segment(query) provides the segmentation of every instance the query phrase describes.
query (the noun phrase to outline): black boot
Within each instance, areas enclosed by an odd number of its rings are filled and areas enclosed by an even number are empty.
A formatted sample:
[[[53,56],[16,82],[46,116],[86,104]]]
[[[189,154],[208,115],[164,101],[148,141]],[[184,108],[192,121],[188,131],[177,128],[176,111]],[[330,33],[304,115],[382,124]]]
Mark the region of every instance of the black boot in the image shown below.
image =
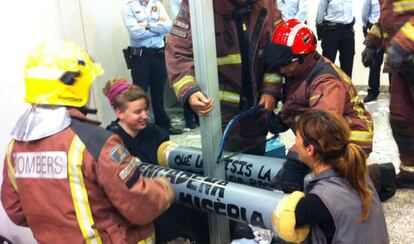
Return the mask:
[[[285,193],[291,193],[294,191],[304,191],[304,177],[310,172],[310,168],[303,163],[298,159],[298,154],[295,152],[288,152],[286,159],[283,166],[272,181],[272,185],[275,189],[283,191]]]
[[[378,94],[379,93],[373,93],[375,92],[368,91],[368,95],[363,99],[364,103],[367,103],[377,100]]]
[[[379,197],[382,202],[387,200],[394,196],[396,191],[396,177],[395,168],[392,163],[387,163],[383,164],[373,164],[368,166],[369,170],[369,174],[377,192]]]
[[[194,122],[186,122],[185,124],[185,128],[192,129],[194,129],[198,127],[198,125]]]
[[[396,177],[396,187],[399,188],[403,188],[414,189],[414,176],[407,175],[406,173],[402,172],[400,172]]]
[[[171,135],[178,135],[183,133],[183,130],[181,129],[176,128],[172,127],[171,127],[167,129],[168,134]]]
[[[396,174],[394,165],[391,163],[384,163],[386,164],[381,164],[379,165],[381,174],[382,197],[381,201],[385,201],[394,196],[396,191]]]
[[[248,224],[237,222],[233,220],[231,220],[229,221],[230,225],[230,236],[231,240],[244,239],[242,238],[249,239],[253,239],[256,237],[255,236],[252,229]]]

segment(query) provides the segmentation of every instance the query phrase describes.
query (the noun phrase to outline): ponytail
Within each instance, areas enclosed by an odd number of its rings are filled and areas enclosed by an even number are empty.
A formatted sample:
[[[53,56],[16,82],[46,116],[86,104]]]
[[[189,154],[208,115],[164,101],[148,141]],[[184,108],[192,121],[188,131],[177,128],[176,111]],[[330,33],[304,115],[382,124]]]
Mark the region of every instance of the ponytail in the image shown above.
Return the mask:
[[[353,143],[349,143],[346,148],[344,155],[340,158],[338,160],[336,164],[333,164],[333,168],[352,185],[359,194],[362,203],[361,222],[367,219],[369,215],[369,211],[372,201],[372,192],[369,187],[367,183],[367,171],[366,160],[367,158],[365,153],[361,147]]]
[[[348,122],[340,115],[336,113],[318,110],[309,110],[302,114],[297,122],[296,127],[303,139],[304,146],[312,145],[315,152],[313,157],[315,161],[329,165],[339,173],[339,175],[346,179],[359,194],[362,204],[361,221],[366,220],[369,215],[369,211],[372,201],[372,193],[367,183],[367,177],[366,154],[361,147],[353,143],[349,143],[350,133],[350,128]]]

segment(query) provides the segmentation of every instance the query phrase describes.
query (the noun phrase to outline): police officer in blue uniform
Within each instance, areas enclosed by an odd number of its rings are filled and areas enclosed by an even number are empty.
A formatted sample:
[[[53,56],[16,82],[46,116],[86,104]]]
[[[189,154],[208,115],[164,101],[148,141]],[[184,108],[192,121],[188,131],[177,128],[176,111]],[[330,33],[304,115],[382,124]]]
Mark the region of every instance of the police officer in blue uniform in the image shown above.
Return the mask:
[[[370,69],[368,81],[369,88],[368,91],[368,95],[364,99],[364,103],[370,102],[376,100],[379,93],[380,80],[381,66],[383,62],[384,50],[383,48],[376,49],[375,48],[372,61],[363,58],[363,63],[365,67],[366,65]],[[363,31],[365,37],[368,32],[374,24],[378,22],[380,15],[380,4],[378,0],[364,0],[363,5],[362,11],[362,15]]]
[[[133,83],[139,86],[146,92],[150,87],[151,103],[155,120],[155,124],[168,131],[168,133],[173,135],[182,133],[182,130],[171,127],[171,122],[164,108],[164,88],[167,77],[164,56],[164,48],[165,44],[164,39],[165,35],[171,30],[172,23],[162,3],[158,0],[130,0],[123,6],[122,13],[124,21],[129,33],[130,39],[130,46],[124,52],[128,67],[131,71]]]
[[[322,49],[322,55],[335,62],[337,52],[339,51],[340,68],[351,78],[352,76],[353,62],[355,51],[355,42],[353,24],[354,26],[355,20],[352,10],[352,0],[320,0],[318,7],[316,19],[316,23],[318,39],[322,41],[321,45]]]

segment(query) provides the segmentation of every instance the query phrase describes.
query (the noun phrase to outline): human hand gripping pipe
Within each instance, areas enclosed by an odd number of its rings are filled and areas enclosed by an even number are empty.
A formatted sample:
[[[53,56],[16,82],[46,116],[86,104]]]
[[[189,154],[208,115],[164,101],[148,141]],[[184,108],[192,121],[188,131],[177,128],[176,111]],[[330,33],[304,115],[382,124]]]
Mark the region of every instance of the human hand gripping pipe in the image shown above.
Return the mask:
[[[226,158],[226,153],[224,153],[226,166],[225,165],[226,175],[226,179],[229,181],[253,186],[263,188],[272,188],[271,183],[283,165],[285,159],[279,158],[252,155],[248,154],[241,154],[235,155],[230,158]],[[159,146],[157,154],[159,166],[162,166],[185,171],[203,175],[203,162],[201,149],[192,147],[183,147],[171,141],[166,141]]]
[[[162,167],[150,164],[139,162],[139,168],[143,177],[153,178],[159,176],[165,176],[173,185],[175,192],[175,197],[174,202],[182,205],[209,213],[215,213],[237,221],[243,222],[266,229],[273,230],[272,217],[273,213],[277,206],[284,196],[283,192],[272,191],[226,181],[182,171]]]

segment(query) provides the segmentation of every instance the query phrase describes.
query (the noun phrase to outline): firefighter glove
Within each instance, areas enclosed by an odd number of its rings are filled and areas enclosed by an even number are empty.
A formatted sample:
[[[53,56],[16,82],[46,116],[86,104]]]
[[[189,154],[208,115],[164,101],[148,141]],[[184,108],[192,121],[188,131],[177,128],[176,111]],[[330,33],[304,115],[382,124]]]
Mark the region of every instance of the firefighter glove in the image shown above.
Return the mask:
[[[169,200],[167,205],[166,208],[170,208],[169,207],[172,203],[174,200],[175,196],[175,192],[173,187],[169,180],[165,177],[162,176],[158,177],[157,177],[153,179],[159,182],[159,183],[165,187],[165,192]]]
[[[361,55],[362,57],[362,62],[365,67],[371,67],[373,64],[377,56],[377,49],[376,49],[372,47],[366,46]]]
[[[388,49],[387,50],[387,55],[388,53],[387,59],[387,63],[393,71],[398,71],[405,58],[408,56],[408,53],[396,42],[392,40]]]
[[[296,191],[291,194],[286,195],[278,204],[276,210],[273,211],[272,216],[272,224],[275,231],[282,239],[288,242],[299,243],[305,240],[309,233],[310,227],[307,225],[301,227],[295,228],[296,222],[296,218],[295,213],[296,207],[300,199],[304,197],[304,193],[302,192]]]
[[[280,133],[287,131],[289,128],[290,127],[283,123],[281,117],[279,113],[269,112],[267,124],[268,126],[268,131],[275,135],[277,137],[279,136],[279,132]]]

